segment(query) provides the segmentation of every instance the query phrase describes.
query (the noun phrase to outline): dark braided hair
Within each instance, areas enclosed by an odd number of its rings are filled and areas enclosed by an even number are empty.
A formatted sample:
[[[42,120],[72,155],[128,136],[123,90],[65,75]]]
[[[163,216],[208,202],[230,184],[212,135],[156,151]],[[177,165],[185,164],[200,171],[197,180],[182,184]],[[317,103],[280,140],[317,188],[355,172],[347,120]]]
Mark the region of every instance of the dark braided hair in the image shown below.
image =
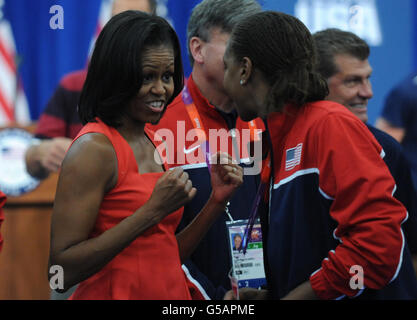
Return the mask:
[[[316,55],[315,48],[311,34],[302,22],[294,17],[281,12],[265,11],[253,15],[240,22],[235,28],[232,33],[228,48],[238,61],[246,57],[250,58],[254,67],[261,71],[271,86],[271,89],[267,98],[267,112],[282,111],[284,104],[291,103],[299,107],[308,102],[324,99],[328,93],[327,82],[315,71]]]

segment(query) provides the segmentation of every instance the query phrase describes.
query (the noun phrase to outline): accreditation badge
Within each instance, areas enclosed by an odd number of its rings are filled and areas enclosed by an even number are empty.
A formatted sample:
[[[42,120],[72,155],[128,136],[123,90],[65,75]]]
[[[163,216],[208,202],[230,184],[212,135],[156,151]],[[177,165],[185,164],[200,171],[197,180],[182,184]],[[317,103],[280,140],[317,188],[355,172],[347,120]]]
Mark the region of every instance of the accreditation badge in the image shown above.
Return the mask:
[[[246,287],[259,288],[266,283],[264,268],[262,234],[259,218],[254,223],[251,233],[248,237],[248,243],[246,253],[243,253],[242,249],[243,239],[248,220],[228,221],[226,223],[228,229],[232,263],[232,268],[230,276],[232,284],[236,285],[240,288]]]

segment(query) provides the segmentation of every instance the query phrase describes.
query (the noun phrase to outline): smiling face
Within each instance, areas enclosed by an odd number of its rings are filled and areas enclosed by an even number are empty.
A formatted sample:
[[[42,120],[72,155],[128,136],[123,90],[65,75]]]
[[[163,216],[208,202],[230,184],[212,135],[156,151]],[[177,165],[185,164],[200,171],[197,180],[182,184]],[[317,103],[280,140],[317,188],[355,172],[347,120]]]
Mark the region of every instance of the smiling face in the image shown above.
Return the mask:
[[[325,99],[337,102],[345,106],[362,121],[365,122],[368,120],[367,110],[368,100],[372,98],[373,94],[370,78],[372,71],[368,59],[362,60],[349,55],[336,55],[334,58],[334,62],[337,68],[338,72],[328,79],[329,94]]]
[[[133,119],[139,122],[157,124],[166,109],[167,103],[172,96],[174,91],[174,82],[173,78],[175,70],[174,63],[175,61],[174,52],[171,46],[153,46],[145,49],[142,58],[142,66],[143,82],[136,98],[133,99],[128,109],[129,116]]]

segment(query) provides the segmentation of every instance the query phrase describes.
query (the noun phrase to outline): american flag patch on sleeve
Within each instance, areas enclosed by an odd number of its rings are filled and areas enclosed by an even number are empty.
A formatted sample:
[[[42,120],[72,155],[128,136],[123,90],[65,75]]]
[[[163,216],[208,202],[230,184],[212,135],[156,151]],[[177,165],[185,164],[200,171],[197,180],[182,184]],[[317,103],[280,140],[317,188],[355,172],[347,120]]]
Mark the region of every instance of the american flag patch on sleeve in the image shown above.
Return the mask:
[[[296,166],[300,164],[301,156],[302,152],[302,148],[303,144],[301,143],[294,148],[288,149],[287,148],[286,153],[285,170],[287,171],[291,170]]]

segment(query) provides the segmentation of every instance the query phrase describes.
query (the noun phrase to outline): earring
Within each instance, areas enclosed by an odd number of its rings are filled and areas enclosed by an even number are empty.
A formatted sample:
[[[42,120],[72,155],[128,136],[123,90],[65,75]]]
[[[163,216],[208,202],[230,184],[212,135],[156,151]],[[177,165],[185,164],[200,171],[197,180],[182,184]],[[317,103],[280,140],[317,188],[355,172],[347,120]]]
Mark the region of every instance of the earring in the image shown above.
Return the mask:
[[[240,85],[242,85],[242,87],[245,83],[245,82],[242,78],[240,81]]]

